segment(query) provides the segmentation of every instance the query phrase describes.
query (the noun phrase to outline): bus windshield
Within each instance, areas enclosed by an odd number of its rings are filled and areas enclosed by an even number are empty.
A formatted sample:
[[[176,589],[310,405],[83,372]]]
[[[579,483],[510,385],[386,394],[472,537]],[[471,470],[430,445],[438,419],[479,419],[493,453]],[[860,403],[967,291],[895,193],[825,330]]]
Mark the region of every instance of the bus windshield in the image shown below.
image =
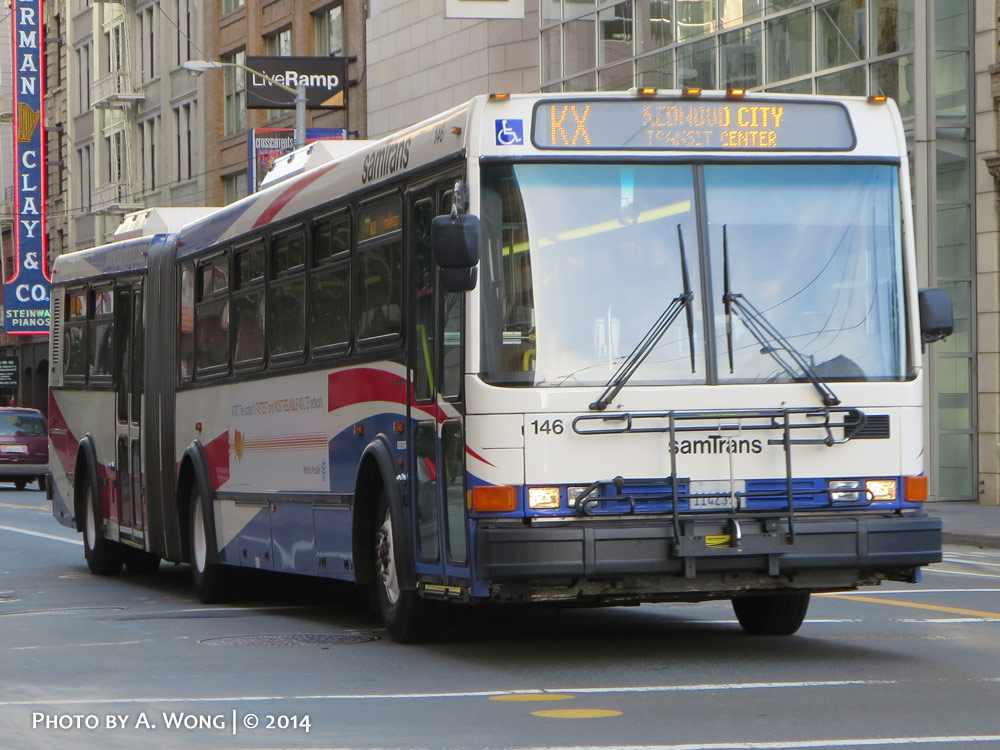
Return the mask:
[[[629,384],[688,384],[805,381],[808,373],[781,365],[781,347],[793,348],[821,381],[901,380],[908,378],[898,175],[897,166],[864,164],[742,164],[681,165],[677,164],[488,164],[483,166],[482,214],[485,238],[481,275],[482,322],[481,377],[496,385],[583,386],[605,385],[683,288],[682,252],[691,272],[693,333],[678,319],[630,376]],[[763,317],[782,338],[762,343],[747,310]],[[728,289],[749,303],[736,312],[722,303],[728,271]],[[699,227],[699,207],[708,233]]]

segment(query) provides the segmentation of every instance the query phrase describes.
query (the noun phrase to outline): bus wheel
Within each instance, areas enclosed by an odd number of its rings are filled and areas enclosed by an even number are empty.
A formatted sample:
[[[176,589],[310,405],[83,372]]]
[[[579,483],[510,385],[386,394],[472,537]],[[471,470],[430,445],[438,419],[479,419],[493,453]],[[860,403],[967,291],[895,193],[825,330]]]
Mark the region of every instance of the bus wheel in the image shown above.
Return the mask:
[[[24,479],[15,479],[14,483],[16,490],[23,490],[26,488],[28,480]]]
[[[122,549],[125,567],[129,574],[136,575],[150,575],[156,572],[160,564],[161,560],[159,556],[133,547],[123,546]]]
[[[210,604],[224,601],[227,593],[227,571],[217,562],[218,556],[214,534],[207,533],[209,526],[206,521],[206,516],[209,510],[202,500],[200,491],[196,489],[191,499],[190,536],[191,564],[192,578],[196,592],[203,603]]]
[[[393,517],[384,491],[379,495],[376,507],[376,523],[373,546],[375,578],[374,588],[379,610],[385,626],[394,641],[406,643],[418,642],[427,639],[431,631],[433,603],[420,598],[416,590],[402,590],[399,578],[399,565],[404,563],[398,557],[393,535]]]
[[[774,593],[732,597],[732,605],[738,621],[745,632],[755,635],[789,635],[795,633],[803,623],[810,600],[810,592]]]
[[[105,576],[116,575],[120,572],[123,563],[122,550],[119,544],[103,537],[100,529],[101,525],[102,515],[89,482],[85,477],[84,504],[85,519],[84,528],[84,536],[85,556],[89,569],[93,574]]]

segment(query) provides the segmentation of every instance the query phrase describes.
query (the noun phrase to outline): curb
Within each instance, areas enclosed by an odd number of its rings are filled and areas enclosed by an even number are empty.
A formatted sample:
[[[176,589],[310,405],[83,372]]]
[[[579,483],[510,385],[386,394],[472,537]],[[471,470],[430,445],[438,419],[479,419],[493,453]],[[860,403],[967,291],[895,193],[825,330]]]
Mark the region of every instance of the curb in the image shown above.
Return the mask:
[[[980,532],[978,533],[959,531],[942,531],[942,543],[973,546],[985,549],[1000,549],[1000,534],[984,533]]]

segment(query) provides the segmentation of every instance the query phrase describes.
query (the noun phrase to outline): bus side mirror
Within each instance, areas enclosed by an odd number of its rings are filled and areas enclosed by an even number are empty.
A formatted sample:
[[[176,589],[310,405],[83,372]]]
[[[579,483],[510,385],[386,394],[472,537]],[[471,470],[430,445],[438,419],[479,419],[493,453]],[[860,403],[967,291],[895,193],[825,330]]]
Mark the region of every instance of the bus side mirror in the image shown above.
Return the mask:
[[[431,244],[435,262],[440,269],[441,284],[447,292],[465,292],[475,288],[477,280],[477,265],[480,257],[479,244],[481,225],[479,217],[467,214],[437,216],[432,220],[431,231]]]
[[[954,331],[953,310],[949,292],[945,289],[935,288],[919,289],[918,296],[918,302],[922,342],[926,344],[943,339]]]

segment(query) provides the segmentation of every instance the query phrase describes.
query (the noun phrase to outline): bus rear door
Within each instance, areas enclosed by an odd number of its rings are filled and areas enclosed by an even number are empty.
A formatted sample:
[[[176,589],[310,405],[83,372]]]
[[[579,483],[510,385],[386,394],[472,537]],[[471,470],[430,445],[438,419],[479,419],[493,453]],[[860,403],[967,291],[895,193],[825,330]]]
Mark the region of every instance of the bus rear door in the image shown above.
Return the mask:
[[[143,335],[142,280],[133,280],[117,285],[115,307],[117,344],[119,356],[117,371],[116,400],[116,488],[121,504],[120,533],[122,537],[142,544],[144,540],[145,521],[144,517],[141,448],[141,430]]]
[[[463,295],[443,291],[438,282],[430,241],[431,220],[437,215],[449,212],[455,177],[409,194],[411,298],[409,349],[411,381],[409,413],[410,477],[413,543],[417,579],[425,593],[456,599],[466,595],[471,581],[465,493],[465,443],[462,394]]]

